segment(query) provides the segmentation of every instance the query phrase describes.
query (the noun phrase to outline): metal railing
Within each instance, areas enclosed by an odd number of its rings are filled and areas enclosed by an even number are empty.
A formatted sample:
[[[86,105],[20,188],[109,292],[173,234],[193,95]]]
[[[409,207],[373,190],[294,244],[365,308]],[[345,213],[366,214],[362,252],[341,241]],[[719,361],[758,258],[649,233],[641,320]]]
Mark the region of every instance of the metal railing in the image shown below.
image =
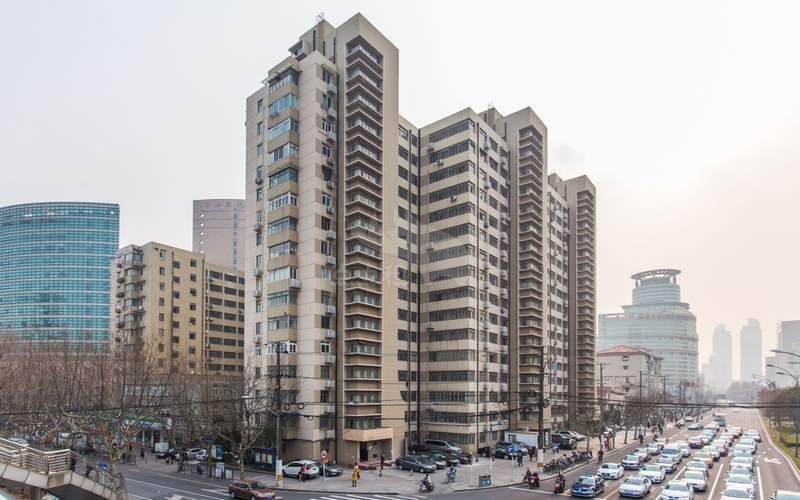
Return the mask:
[[[0,462],[19,467],[37,473],[45,475],[57,475],[69,472],[80,474],[99,484],[111,489],[118,494],[126,490],[126,484],[122,475],[118,473],[114,476],[96,463],[75,452],[68,449],[49,451],[42,451],[22,445],[0,438]]]

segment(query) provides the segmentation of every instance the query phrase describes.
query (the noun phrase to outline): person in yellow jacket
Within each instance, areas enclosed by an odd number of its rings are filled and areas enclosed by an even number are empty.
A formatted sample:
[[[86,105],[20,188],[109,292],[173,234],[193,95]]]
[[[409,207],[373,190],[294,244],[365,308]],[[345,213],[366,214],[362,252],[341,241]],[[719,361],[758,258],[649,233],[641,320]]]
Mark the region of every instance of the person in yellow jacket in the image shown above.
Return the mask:
[[[360,471],[358,465],[355,465],[354,468],[351,478],[352,480],[352,487],[356,487],[357,485],[358,480],[360,477]]]

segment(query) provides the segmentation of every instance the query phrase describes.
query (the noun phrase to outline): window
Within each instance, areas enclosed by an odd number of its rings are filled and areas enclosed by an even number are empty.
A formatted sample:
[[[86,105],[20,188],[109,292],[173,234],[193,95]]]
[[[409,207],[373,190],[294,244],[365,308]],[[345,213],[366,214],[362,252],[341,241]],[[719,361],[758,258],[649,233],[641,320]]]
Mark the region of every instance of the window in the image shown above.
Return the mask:
[[[268,234],[270,235],[277,234],[284,231],[288,230],[297,231],[297,219],[290,217],[285,217],[276,221],[269,223],[268,228]]]
[[[164,276],[165,276],[165,268],[163,267],[159,267],[159,275]]]
[[[299,109],[299,98],[292,94],[288,94],[273,102],[269,107],[269,114],[273,115],[278,113],[289,106]]]
[[[299,80],[298,73],[294,69],[290,69],[284,73],[270,83],[269,90],[270,93],[274,92],[285,85],[289,83],[297,84]],[[272,109],[270,106],[270,114],[272,114]]]
[[[297,251],[297,244],[289,241],[275,245],[269,248],[269,259],[278,258],[285,255],[296,255]]]
[[[296,169],[292,168],[287,168],[269,176],[269,181],[268,185],[270,189],[271,188],[283,183],[283,182],[290,181],[298,182],[298,173]]]
[[[322,121],[322,130],[325,132],[331,132],[335,131],[335,127],[328,121],[324,119]]]
[[[292,143],[287,143],[279,147],[269,153],[269,158],[268,162],[271,164],[283,158],[288,156],[299,157],[299,150],[298,146]]]
[[[190,281],[195,282],[197,281],[197,275],[195,274],[190,274]]]
[[[264,153],[263,143],[262,145],[260,142],[257,146],[257,156],[262,156]]]
[[[322,341],[320,345],[320,352],[324,354],[330,354],[331,352],[331,347],[329,342]]]
[[[293,267],[289,267],[285,267],[268,271],[268,282],[274,282],[286,279],[296,279],[297,273],[297,269]]]
[[[332,151],[331,147],[323,143],[322,148],[322,155],[326,157],[331,158],[332,156]]]
[[[282,207],[290,205],[298,206],[298,197],[293,193],[287,192],[273,198],[268,201],[268,211],[273,211]]]
[[[299,133],[299,123],[290,117],[291,118],[287,118],[276,125],[269,128],[268,135],[268,140],[272,140],[282,135],[287,132],[292,132]],[[263,133],[262,129],[259,133]]]
[[[258,188],[257,190],[256,197],[257,201],[262,201],[264,192],[263,193],[263,188]]]
[[[322,193],[321,197],[322,199],[322,204],[325,206],[330,207],[332,204],[331,196],[330,195],[326,193]]]
[[[257,133],[259,134],[263,134],[264,132],[264,125],[263,120],[262,122],[258,122],[257,127]]]
[[[327,95],[323,93],[322,97],[321,106],[326,109],[332,107],[333,103],[332,99]]]
[[[297,318],[294,316],[283,316],[268,318],[267,325],[267,329],[271,331],[290,328],[291,329],[297,329]],[[274,353],[274,344],[268,344],[267,349],[269,353],[272,348],[272,353]]]
[[[267,307],[279,306],[289,304],[297,304],[297,292],[288,291],[276,292],[278,293],[269,294],[267,297]]]

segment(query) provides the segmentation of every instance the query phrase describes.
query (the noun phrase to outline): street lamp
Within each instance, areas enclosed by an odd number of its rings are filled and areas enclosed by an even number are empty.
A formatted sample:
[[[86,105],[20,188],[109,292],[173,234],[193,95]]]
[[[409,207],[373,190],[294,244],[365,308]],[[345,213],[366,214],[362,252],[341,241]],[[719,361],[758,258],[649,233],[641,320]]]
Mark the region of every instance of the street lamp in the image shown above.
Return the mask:
[[[795,397],[796,401],[794,421],[795,429],[795,457],[798,458],[798,447],[800,447],[800,422],[798,422],[798,417],[797,412],[799,403],[797,400],[800,393],[800,378],[794,375],[784,368],[772,364],[768,364],[765,366],[774,368],[781,371],[775,373],[791,377],[795,382],[795,389],[796,387]]]
[[[775,399],[776,383],[768,378],[764,376],[757,374],[752,374],[752,377],[762,384],[766,383],[768,388],[771,392],[770,404],[774,404]],[[770,420],[769,425],[771,429],[772,426],[772,417],[769,417],[768,412],[767,415]]]

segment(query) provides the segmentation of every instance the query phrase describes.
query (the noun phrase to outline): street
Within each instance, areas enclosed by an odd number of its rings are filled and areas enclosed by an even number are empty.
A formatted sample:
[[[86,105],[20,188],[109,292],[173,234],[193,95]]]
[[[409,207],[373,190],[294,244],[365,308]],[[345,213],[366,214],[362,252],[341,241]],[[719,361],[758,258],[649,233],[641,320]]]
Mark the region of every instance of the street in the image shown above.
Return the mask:
[[[551,477],[544,475],[541,490],[531,490],[517,486],[530,462],[526,460],[521,468],[509,461],[499,460],[489,463],[488,459],[482,459],[474,465],[472,481],[474,487],[470,487],[470,466],[460,467],[456,484],[444,484],[443,470],[430,475],[436,485],[435,493],[418,493],[418,485],[423,476],[388,467],[381,477],[378,471],[363,471],[357,488],[352,488],[348,470],[344,475],[327,479],[317,478],[302,484],[293,478],[284,478],[285,489],[278,491],[278,498],[292,500],[409,500],[435,496],[455,494],[467,500],[494,498],[510,500],[553,497]],[[177,474],[173,467],[162,464],[154,468],[127,467],[124,471],[131,499],[180,500],[220,499],[227,495],[227,482]],[[800,476],[790,462],[770,442],[768,429],[764,428],[755,410],[742,410],[736,414],[730,409],[726,411],[728,425],[736,425],[745,430],[752,428],[757,429],[762,437],[756,456],[754,478],[756,485],[756,500],[768,500],[777,488],[800,491]],[[722,491],[730,457],[722,457],[710,470],[708,492],[695,492],[695,499],[702,500],[718,498]],[[622,444],[622,436],[618,433],[616,450],[607,453],[604,461],[617,461],[640,444],[630,436],[628,445]],[[597,472],[597,461],[570,468],[565,474],[568,486],[581,474]],[[700,432],[668,427],[663,435],[672,441],[683,440]],[[620,480],[606,481],[605,491],[599,498],[606,499],[617,498]],[[478,475],[487,475],[491,464],[494,485],[508,485],[507,487],[478,488]],[[255,474],[247,476],[274,486],[274,476]],[[688,460],[684,459],[676,472],[667,474],[665,483],[680,476]],[[663,485],[654,484],[651,492],[646,498],[650,500],[658,500]],[[703,423],[713,420],[709,413]],[[597,445],[596,438],[592,444],[595,453]],[[626,471],[626,476],[632,475],[635,471]],[[586,448],[583,441],[579,449]]]

